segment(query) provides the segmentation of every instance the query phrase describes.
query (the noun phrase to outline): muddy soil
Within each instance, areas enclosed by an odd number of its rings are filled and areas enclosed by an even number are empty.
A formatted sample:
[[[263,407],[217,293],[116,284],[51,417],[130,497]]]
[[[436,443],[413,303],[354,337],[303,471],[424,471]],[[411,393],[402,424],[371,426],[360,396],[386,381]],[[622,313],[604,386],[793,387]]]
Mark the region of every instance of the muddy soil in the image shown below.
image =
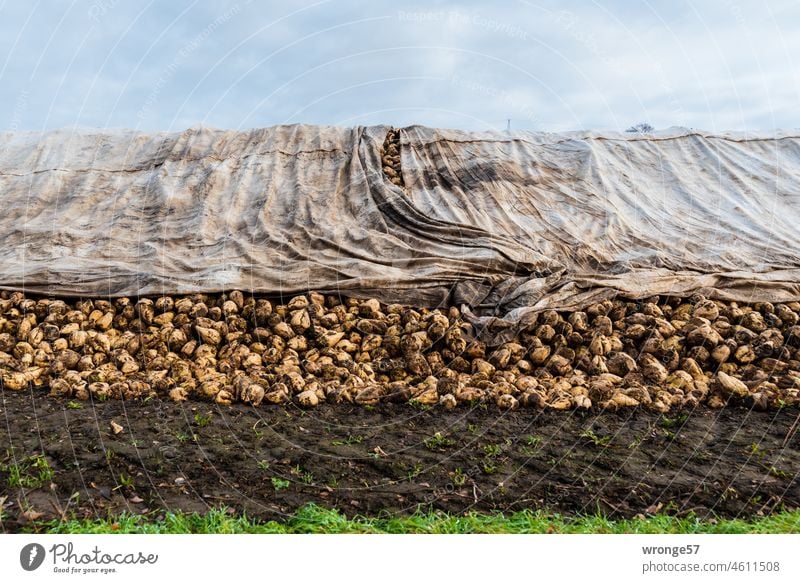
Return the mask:
[[[601,511],[614,518],[659,512],[745,518],[800,506],[800,438],[791,429],[798,416],[797,408],[763,412],[731,407],[715,411],[704,407],[664,416],[634,409],[616,413],[541,412],[520,409],[503,413],[486,406],[445,411],[386,404],[374,408],[334,406],[307,411],[289,407],[221,406],[199,403],[100,401],[80,403],[44,397],[40,393],[0,391],[0,502],[2,506],[2,530],[15,533],[31,521],[67,517],[103,517],[123,511],[159,516],[168,511],[201,511],[221,505],[259,519],[280,519],[308,502],[339,509],[348,515],[409,514],[421,508],[457,513],[544,509],[570,515]]]

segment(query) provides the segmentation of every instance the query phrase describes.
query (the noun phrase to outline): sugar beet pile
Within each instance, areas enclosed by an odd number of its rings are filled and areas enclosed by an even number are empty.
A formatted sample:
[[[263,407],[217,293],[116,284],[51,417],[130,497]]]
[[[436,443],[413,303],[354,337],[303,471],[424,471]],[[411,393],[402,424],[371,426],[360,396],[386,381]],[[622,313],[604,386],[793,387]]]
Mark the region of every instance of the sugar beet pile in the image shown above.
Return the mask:
[[[63,132],[0,135],[0,186],[4,207],[0,220],[0,376],[4,390],[35,390],[71,398],[199,398],[223,403],[284,404],[411,402],[449,407],[486,402],[505,408],[616,408],[639,405],[653,410],[732,403],[761,408],[798,404],[800,385],[800,247],[795,226],[800,220],[800,139],[792,135],[705,134],[676,130],[647,137],[612,134],[471,133],[415,127],[401,129],[282,126],[243,133],[196,128],[179,134]]]
[[[282,404],[291,401],[308,408],[326,402],[374,405],[384,400],[451,407],[488,401],[507,409],[523,406],[561,410],[596,406],[608,409],[640,405],[666,413],[671,407],[696,406],[702,402],[717,408],[731,401],[758,408],[796,404],[800,390],[800,304],[739,306],[693,297],[688,300],[651,298],[640,302],[606,300],[570,314],[545,310],[523,328],[516,340],[489,349],[455,308],[443,311],[380,304],[377,300],[341,299],[316,293],[295,297],[282,305],[234,291],[226,294],[151,299],[81,300],[69,304],[61,300],[27,299],[20,293],[2,292],[0,303],[0,362],[3,387],[12,390],[42,387],[54,395],[84,400],[111,398],[136,399],[159,395],[179,401],[194,397],[228,405],[235,401]]]

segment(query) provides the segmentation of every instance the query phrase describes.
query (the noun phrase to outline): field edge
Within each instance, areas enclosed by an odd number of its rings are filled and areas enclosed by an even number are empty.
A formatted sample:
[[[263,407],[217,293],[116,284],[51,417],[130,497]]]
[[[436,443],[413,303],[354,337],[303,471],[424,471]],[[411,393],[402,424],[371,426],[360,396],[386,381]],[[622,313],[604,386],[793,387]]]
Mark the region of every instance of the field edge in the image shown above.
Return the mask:
[[[600,514],[569,517],[540,510],[525,510],[508,514],[471,513],[456,515],[439,512],[419,512],[410,516],[347,517],[335,509],[325,508],[312,503],[304,506],[282,520],[258,521],[224,507],[213,509],[204,514],[173,512],[150,516],[126,513],[99,519],[70,519],[63,521],[30,522],[19,532],[48,534],[325,534],[609,534],[800,534],[800,510],[779,512],[752,520],[732,519],[702,519],[692,515],[679,517],[663,514],[622,519],[610,519]]]

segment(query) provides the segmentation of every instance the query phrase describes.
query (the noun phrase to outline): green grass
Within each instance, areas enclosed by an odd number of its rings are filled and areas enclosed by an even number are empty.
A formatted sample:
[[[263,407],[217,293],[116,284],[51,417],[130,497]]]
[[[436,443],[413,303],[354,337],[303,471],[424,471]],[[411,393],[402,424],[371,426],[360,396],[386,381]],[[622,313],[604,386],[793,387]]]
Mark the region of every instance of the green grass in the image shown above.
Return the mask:
[[[104,520],[79,520],[42,522],[27,526],[28,531],[52,533],[255,533],[332,533],[457,534],[480,533],[534,534],[549,533],[633,533],[646,534],[679,533],[732,534],[741,533],[800,533],[800,511],[780,513],[751,522],[736,520],[707,521],[692,517],[679,518],[662,515],[642,519],[612,520],[597,515],[571,518],[539,511],[524,511],[511,514],[482,515],[473,513],[457,516],[435,513],[423,513],[402,517],[387,516],[375,518],[357,517],[350,519],[336,511],[309,504],[282,522],[271,521],[259,523],[245,516],[235,516],[223,509],[213,510],[204,515],[168,513],[159,520],[149,517],[125,514]]]

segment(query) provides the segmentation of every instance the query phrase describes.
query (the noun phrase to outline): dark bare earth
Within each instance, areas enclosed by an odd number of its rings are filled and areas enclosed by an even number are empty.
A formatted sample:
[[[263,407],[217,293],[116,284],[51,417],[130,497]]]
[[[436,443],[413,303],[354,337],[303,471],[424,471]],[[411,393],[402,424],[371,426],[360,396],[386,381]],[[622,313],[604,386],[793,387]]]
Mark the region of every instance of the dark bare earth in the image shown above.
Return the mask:
[[[160,515],[169,510],[199,511],[222,505],[260,519],[278,519],[310,501],[351,514],[409,514],[421,507],[457,513],[545,509],[566,514],[603,512],[614,518],[659,512],[683,515],[746,517],[800,507],[800,441],[796,432],[783,444],[799,413],[793,408],[764,412],[732,407],[716,410],[703,407],[665,417],[636,409],[614,413],[511,411],[503,413],[492,407],[423,410],[406,404],[374,407],[328,406],[309,411],[288,407],[219,406],[207,403],[139,402],[116,401],[72,403],[29,392],[1,392],[0,412],[0,495],[3,531],[19,531],[28,521],[68,517],[103,517],[122,511]],[[37,487],[10,487],[11,467],[43,454],[53,471],[53,477]],[[111,428],[112,419],[124,429],[116,436]]]

